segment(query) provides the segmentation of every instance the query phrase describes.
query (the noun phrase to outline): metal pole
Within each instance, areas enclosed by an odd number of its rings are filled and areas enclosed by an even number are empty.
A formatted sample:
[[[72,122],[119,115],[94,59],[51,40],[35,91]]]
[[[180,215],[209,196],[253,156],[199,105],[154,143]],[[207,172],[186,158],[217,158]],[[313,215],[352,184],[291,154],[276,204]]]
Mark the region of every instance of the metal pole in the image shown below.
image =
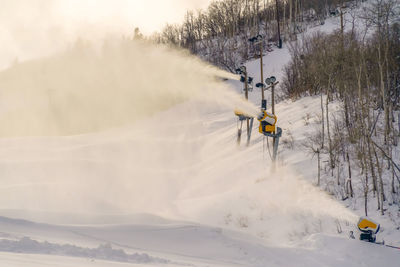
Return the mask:
[[[244,81],[245,89],[245,97],[247,101],[248,99],[248,81],[247,70],[244,72],[245,76],[245,83]]]
[[[247,147],[250,143],[250,139],[252,131],[254,118],[251,118],[250,121],[250,125],[247,138]]]
[[[260,49],[260,62],[261,78],[261,82],[263,85],[261,90],[262,94],[262,100],[264,100],[265,99],[264,94],[264,86],[263,69],[263,39],[261,40]]]
[[[276,115],[275,114],[275,109],[274,92],[274,88],[276,84],[277,83],[272,83],[271,88],[271,100],[272,114]],[[276,141],[276,137],[273,137],[273,145],[274,149],[275,149]],[[273,159],[274,163],[275,162],[276,156],[274,155]],[[275,151],[274,152],[275,155]],[[275,135],[275,132],[274,133]]]
[[[278,0],[276,0],[276,10],[277,22],[278,26],[277,24],[278,30],[278,48],[282,48],[282,44],[280,30],[280,24],[279,13],[279,9]]]
[[[275,114],[275,107],[274,94],[275,96],[274,92],[274,88],[277,83],[272,83],[271,90],[271,100],[272,110],[272,114],[276,115]]]
[[[248,99],[248,81],[247,68],[245,72],[244,71],[245,77],[245,97],[247,101]],[[246,119],[247,131],[248,140],[247,144],[249,143],[249,139],[250,129],[249,124],[249,120],[248,118]]]
[[[279,140],[279,138],[278,136],[275,141],[275,138],[274,136],[273,151],[273,163],[275,168],[275,164],[277,155]]]
[[[241,138],[242,128],[243,121],[240,121],[240,128],[238,128],[237,139],[237,144],[240,145]]]

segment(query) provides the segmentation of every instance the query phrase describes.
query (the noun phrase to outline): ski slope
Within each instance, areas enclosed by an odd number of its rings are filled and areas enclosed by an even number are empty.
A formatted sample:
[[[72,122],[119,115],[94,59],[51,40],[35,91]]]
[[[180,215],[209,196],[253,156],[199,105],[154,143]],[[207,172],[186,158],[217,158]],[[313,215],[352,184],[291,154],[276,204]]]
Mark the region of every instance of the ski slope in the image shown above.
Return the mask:
[[[397,266],[400,261],[400,250],[348,239],[348,231],[353,230],[358,214],[313,185],[316,175],[316,161],[305,153],[301,144],[315,128],[315,115],[319,109],[319,98],[307,97],[295,102],[283,101],[276,105],[279,126],[284,130],[283,140],[291,133],[294,147],[289,147],[288,142],[282,142],[276,171],[272,172],[267,142],[257,131],[258,123],[254,124],[250,146],[245,146],[245,135],[239,147],[236,142],[237,122],[231,107],[224,100],[210,101],[212,97],[222,97],[218,92],[207,91],[208,97],[197,94],[185,101],[124,126],[77,135],[24,137],[1,137],[0,145],[0,266],[133,266],[269,266]],[[269,53],[264,57],[265,77],[274,75],[281,79],[281,69],[290,58],[287,48]],[[399,231],[394,229],[388,222],[383,222],[383,234],[386,242],[396,245],[400,239]],[[258,61],[247,62],[248,71],[258,81],[259,68]],[[260,101],[260,92],[254,88],[249,100],[258,106]],[[236,81],[230,81],[231,90],[242,93],[242,85]],[[335,19],[330,19],[323,27],[328,31],[335,28]],[[311,118],[305,123],[307,112]]]
[[[4,252],[0,252],[0,262],[2,266],[129,266],[133,263],[137,266],[322,266],[336,266],[341,264],[348,266],[371,266],[384,262],[389,266],[396,266],[399,252],[377,245],[346,239],[341,237],[318,234],[307,236],[299,244],[284,247],[264,245],[261,241],[251,236],[221,228],[210,227],[193,223],[163,220],[163,222],[143,224],[66,226],[35,223],[20,220],[0,218],[1,229],[7,229],[9,235],[7,239],[15,238],[20,235],[29,232],[33,239],[23,238],[6,246],[4,239],[0,242],[0,247]],[[73,242],[75,250],[90,247],[94,247],[93,251],[98,252],[82,256],[66,245]],[[121,256],[121,249],[123,254],[137,255],[128,259]],[[39,241],[43,238],[52,242]],[[147,220],[151,220],[150,216],[144,216]]]

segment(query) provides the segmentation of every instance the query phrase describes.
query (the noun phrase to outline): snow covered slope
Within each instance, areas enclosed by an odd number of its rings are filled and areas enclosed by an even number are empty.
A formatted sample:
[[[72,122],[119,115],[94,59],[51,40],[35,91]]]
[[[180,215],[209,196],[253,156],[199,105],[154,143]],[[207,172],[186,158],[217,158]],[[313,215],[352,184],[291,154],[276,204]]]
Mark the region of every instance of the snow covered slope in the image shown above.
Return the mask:
[[[301,143],[312,129],[313,116],[305,126],[305,115],[319,109],[319,99],[308,97],[296,102],[285,101],[277,105],[278,124],[284,129],[284,138],[289,138],[289,131],[294,137],[294,149],[282,143],[277,170],[273,174],[266,141],[257,131],[258,124],[254,125],[250,146],[236,144],[237,123],[226,99],[209,100],[222,95],[208,90],[208,97],[195,96],[184,102],[123,127],[79,135],[66,136],[6,137],[0,139],[0,260],[0,266],[124,266],[130,263],[146,266],[372,266],[398,266],[400,251],[390,248],[348,239],[348,231],[353,229],[358,216],[321,190],[312,185],[316,171],[315,162],[303,152]],[[280,78],[279,70],[289,60],[287,49],[273,51],[264,58],[266,76],[274,75]],[[258,62],[254,61],[246,64],[257,82]],[[259,106],[260,95],[256,88],[249,99]],[[234,91],[241,92],[241,83],[230,81]],[[392,242],[396,241],[398,233],[392,232]]]
[[[342,223],[344,233],[337,237],[337,220],[355,221],[356,216],[306,181],[295,172],[310,159],[293,156],[291,150],[283,149],[281,156],[285,162],[274,175],[270,173],[268,149],[263,152],[262,139],[255,126],[253,138],[250,147],[236,146],[236,124],[231,110],[209,107],[204,102],[190,101],[155,116],[148,121],[140,123],[140,128],[131,127],[94,134],[67,137],[8,138],[1,141],[3,154],[1,160],[4,177],[1,188],[2,214],[9,217],[26,218],[40,223],[34,223],[4,218],[0,220],[3,238],[16,241],[13,252],[48,254],[49,248],[43,247],[33,251],[20,240],[26,236],[35,241],[61,245],[74,245],[81,248],[97,248],[101,245],[110,244],[116,249],[123,249],[125,254],[144,253],[150,257],[164,260],[168,263],[187,263],[199,266],[289,266],[301,263],[305,266],[335,266],[344,262],[350,267],[382,261],[393,267],[400,257],[396,250],[347,239],[347,230],[351,228]],[[282,113],[282,126],[293,131],[304,128],[302,114],[298,110],[312,104],[314,99],[307,98],[295,104],[280,103],[277,110]],[[91,266],[92,262],[70,259],[71,254],[62,249],[57,254],[65,257],[65,266]],[[12,266],[21,266],[21,257],[3,253],[0,262]],[[26,257],[42,266],[55,260],[51,256],[37,256]],[[113,260],[113,251],[92,260],[101,266],[103,259]],[[130,215],[144,212],[170,218],[165,219],[151,215]],[[312,162],[305,169],[313,174]],[[151,266],[160,266],[157,261],[148,261]]]
[[[115,266],[124,266],[123,263],[133,263],[145,266],[319,266],[336,266],[340,265],[353,266],[375,266],[385,261],[385,266],[396,266],[399,258],[398,251],[381,246],[334,236],[316,234],[305,237],[302,241],[291,246],[280,247],[263,245],[261,241],[250,236],[220,228],[215,228],[197,224],[169,221],[152,224],[137,224],[90,226],[64,226],[34,223],[25,221],[0,218],[0,226],[9,233],[0,242],[0,249],[7,252],[0,253],[0,265],[5,266],[43,266],[56,264],[52,266]],[[22,237],[25,233],[29,233],[32,238]]]

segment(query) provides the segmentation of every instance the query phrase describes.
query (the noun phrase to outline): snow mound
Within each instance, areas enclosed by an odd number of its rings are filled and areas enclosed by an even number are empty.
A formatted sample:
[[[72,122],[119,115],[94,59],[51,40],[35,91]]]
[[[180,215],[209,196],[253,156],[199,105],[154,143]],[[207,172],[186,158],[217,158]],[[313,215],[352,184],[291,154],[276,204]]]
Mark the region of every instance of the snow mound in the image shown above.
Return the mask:
[[[166,264],[171,262],[165,259],[150,256],[146,253],[137,253],[129,254],[121,249],[114,249],[110,243],[101,244],[96,248],[85,248],[69,244],[62,244],[64,245],[46,242],[39,242],[28,237],[24,237],[19,240],[12,240],[4,239],[0,240],[0,251],[6,252],[40,254],[47,254],[65,256],[70,256],[113,261],[135,263],[159,263]]]

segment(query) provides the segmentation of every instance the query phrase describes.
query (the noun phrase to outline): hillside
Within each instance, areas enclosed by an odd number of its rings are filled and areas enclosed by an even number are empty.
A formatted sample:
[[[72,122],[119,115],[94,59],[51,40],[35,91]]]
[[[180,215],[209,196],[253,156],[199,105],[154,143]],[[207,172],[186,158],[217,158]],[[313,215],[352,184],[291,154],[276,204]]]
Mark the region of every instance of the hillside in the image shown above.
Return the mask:
[[[101,51],[91,46],[77,46],[66,52],[43,59],[20,63],[0,74],[0,83],[2,90],[1,120],[6,127],[1,131],[0,150],[0,266],[7,266],[137,266],[397,266],[400,259],[399,249],[358,241],[357,219],[364,215],[363,174],[353,171],[354,197],[345,199],[328,167],[329,155],[322,153],[321,184],[317,186],[317,160],[305,145],[319,129],[320,95],[308,95],[295,99],[285,99],[283,89],[278,87],[279,100],[275,107],[279,126],[283,129],[276,170],[273,171],[270,155],[271,142],[258,132],[258,121],[253,125],[251,142],[247,147],[243,136],[241,144],[237,144],[237,119],[232,110],[238,106],[251,114],[257,114],[261,100],[260,89],[254,86],[247,103],[243,101],[243,86],[237,76],[215,68],[186,53],[137,41],[122,40],[103,46]],[[386,200],[384,216],[376,207],[376,195],[369,196],[368,215],[382,225],[376,240],[392,246],[400,246],[400,214],[396,194]],[[273,75],[282,83],[285,75],[283,68],[292,60],[288,42],[280,49],[275,48],[264,55],[264,78]],[[340,27],[339,17],[332,17],[300,36],[299,40],[318,31],[329,33]],[[256,83],[260,80],[259,59],[253,59],[244,63]],[[332,118],[341,113],[343,104],[338,100],[332,100],[329,105]],[[337,176],[341,182],[346,180],[346,165],[341,165]],[[400,161],[400,148],[393,146],[394,160]],[[391,177],[384,174],[385,187],[389,188]],[[354,231],[356,239],[349,239],[349,231]],[[270,91],[266,91],[269,109],[270,105]]]

